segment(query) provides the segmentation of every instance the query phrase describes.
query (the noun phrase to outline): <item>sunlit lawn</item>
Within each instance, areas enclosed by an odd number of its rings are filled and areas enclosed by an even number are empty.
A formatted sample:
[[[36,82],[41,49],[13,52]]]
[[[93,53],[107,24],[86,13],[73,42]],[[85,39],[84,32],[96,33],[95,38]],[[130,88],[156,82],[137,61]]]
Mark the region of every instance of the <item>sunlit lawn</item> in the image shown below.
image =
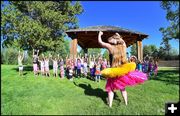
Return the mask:
[[[83,78],[77,79],[76,77],[72,82],[67,79],[63,79],[51,77],[50,78],[44,77],[34,77],[31,67],[25,69],[23,77],[18,76],[17,66],[13,65],[1,65],[1,114],[4,115],[23,115],[32,114],[30,115],[39,114],[62,114],[60,115],[72,114],[76,115],[80,114],[85,115],[85,114],[94,115],[98,114],[99,115],[132,115],[144,114],[155,115],[164,115],[165,102],[172,101],[178,102],[179,98],[179,70],[176,68],[161,68],[156,78],[153,77],[142,85],[138,85],[134,87],[127,87],[128,97],[128,106],[125,106],[124,102],[121,95],[119,91],[116,91],[116,95],[113,104],[112,108],[109,108],[107,104],[105,98],[108,96],[104,89],[106,81],[102,80],[99,84],[89,79]]]

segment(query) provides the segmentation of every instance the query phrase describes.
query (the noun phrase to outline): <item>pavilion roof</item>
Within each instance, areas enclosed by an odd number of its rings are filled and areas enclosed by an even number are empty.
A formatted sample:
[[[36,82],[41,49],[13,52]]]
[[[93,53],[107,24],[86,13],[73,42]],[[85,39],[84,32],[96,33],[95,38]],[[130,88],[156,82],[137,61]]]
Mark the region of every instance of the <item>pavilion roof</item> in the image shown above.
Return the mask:
[[[103,32],[102,39],[106,43],[108,38],[116,33],[118,33],[122,36],[123,36],[124,41],[126,42],[127,46],[129,46],[136,42],[137,41],[141,41],[146,38],[148,37],[148,35],[140,32],[123,28],[114,26],[90,26],[90,27],[74,29],[71,29],[67,31],[66,32],[71,39],[75,39],[75,37],[78,41],[78,44],[83,48],[101,48],[101,47],[98,43],[98,32],[101,31]]]

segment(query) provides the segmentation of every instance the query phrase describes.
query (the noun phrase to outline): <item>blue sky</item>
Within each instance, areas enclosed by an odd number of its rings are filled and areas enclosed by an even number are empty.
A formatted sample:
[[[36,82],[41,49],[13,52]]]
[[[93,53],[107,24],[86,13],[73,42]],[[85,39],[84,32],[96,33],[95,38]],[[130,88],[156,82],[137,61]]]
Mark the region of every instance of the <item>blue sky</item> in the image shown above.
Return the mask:
[[[166,11],[161,8],[160,6],[160,2],[158,1],[134,1],[136,2],[128,1],[85,1],[81,1],[84,11],[81,15],[78,16],[80,29],[81,28],[89,26],[104,25],[109,25],[121,27],[134,30],[142,32],[149,35],[148,39],[143,40],[143,45],[155,44],[158,48],[159,47],[162,40],[162,35],[160,31],[159,30],[160,27],[165,27],[169,24],[165,17],[166,17]],[[170,42],[171,46],[176,49],[179,50],[179,41],[173,40],[171,41]],[[127,51],[129,51],[131,47],[129,47]]]

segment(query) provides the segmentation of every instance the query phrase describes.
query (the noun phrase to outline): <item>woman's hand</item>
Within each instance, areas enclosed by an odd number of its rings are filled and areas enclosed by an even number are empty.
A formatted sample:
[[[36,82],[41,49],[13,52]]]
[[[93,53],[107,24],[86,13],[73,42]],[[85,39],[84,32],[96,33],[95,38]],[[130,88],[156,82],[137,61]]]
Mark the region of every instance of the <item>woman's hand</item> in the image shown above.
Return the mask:
[[[103,34],[103,32],[101,31],[99,31],[99,36],[102,36]]]

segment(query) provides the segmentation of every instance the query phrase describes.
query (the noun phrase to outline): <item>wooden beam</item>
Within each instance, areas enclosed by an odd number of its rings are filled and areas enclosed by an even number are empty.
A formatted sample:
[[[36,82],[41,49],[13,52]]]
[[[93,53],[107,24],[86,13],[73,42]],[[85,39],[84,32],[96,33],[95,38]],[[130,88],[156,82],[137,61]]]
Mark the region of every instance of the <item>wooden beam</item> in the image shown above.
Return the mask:
[[[142,41],[137,41],[137,50],[138,60],[141,60],[142,62],[143,58],[143,52]]]
[[[71,41],[71,45],[70,48],[71,46],[70,51],[70,58],[71,58],[75,59],[77,55],[77,39],[75,38]]]

